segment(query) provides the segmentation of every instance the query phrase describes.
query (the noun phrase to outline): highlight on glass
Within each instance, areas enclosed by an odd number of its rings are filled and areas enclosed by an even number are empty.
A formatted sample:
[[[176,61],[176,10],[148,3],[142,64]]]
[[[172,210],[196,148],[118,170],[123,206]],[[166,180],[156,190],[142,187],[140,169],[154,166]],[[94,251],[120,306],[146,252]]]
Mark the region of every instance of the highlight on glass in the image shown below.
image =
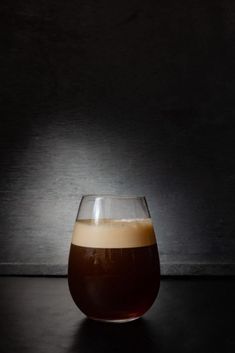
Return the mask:
[[[160,284],[160,268],[157,244],[154,230],[150,215],[145,197],[129,196],[95,195],[87,195],[82,197],[74,227],[69,257],[68,274],[69,289],[73,299],[80,310],[90,319],[114,322],[125,322],[134,320],[140,317],[151,307],[157,296]]]

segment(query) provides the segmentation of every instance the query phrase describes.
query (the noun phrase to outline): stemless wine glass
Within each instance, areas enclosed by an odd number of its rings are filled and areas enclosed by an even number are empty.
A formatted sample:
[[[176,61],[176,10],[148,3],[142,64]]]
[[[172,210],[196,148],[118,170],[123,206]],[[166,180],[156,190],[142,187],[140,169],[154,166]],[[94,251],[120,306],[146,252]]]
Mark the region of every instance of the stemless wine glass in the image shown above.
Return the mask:
[[[73,233],[69,257],[68,276],[69,288],[74,301],[80,310],[89,318],[102,321],[119,322],[131,321],[140,317],[150,308],[158,294],[160,282],[160,269],[158,251],[155,235],[145,197],[100,195],[88,195],[82,197]]]

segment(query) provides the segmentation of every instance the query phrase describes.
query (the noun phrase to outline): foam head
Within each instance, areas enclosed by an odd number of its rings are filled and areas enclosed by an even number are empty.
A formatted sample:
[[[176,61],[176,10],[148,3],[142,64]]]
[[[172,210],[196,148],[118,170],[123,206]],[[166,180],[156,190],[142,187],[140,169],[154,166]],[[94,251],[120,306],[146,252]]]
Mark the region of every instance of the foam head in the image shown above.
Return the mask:
[[[102,248],[128,248],[149,246],[156,243],[155,235],[151,219],[124,219],[120,220],[110,219],[100,219],[97,225],[93,219],[87,219],[85,220],[79,220],[75,223],[72,240],[72,244],[85,247]]]

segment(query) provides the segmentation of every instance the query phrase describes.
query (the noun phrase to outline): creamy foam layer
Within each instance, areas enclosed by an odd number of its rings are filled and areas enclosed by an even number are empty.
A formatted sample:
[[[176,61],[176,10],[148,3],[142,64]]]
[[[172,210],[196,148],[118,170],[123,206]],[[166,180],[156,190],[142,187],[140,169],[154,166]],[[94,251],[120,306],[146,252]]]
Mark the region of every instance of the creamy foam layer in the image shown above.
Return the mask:
[[[152,223],[150,219],[126,219],[121,220],[107,219],[100,220],[97,225],[94,220],[80,220],[75,223],[73,233],[72,244],[85,247],[106,248],[123,248],[140,247],[152,245],[156,243],[155,235]]]

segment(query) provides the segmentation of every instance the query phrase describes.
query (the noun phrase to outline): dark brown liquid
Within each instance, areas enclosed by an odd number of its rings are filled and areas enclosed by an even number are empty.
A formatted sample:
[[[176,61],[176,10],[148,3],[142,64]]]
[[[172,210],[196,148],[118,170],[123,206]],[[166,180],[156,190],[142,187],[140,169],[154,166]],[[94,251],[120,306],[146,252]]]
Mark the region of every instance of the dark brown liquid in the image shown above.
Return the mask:
[[[69,286],[72,297],[79,308],[89,317],[107,320],[119,320],[138,317],[144,314],[150,307],[153,303],[158,293],[160,281],[160,272],[157,245],[155,244],[150,246],[131,248],[114,248],[110,249],[82,247],[72,244],[70,252],[68,274]]]

